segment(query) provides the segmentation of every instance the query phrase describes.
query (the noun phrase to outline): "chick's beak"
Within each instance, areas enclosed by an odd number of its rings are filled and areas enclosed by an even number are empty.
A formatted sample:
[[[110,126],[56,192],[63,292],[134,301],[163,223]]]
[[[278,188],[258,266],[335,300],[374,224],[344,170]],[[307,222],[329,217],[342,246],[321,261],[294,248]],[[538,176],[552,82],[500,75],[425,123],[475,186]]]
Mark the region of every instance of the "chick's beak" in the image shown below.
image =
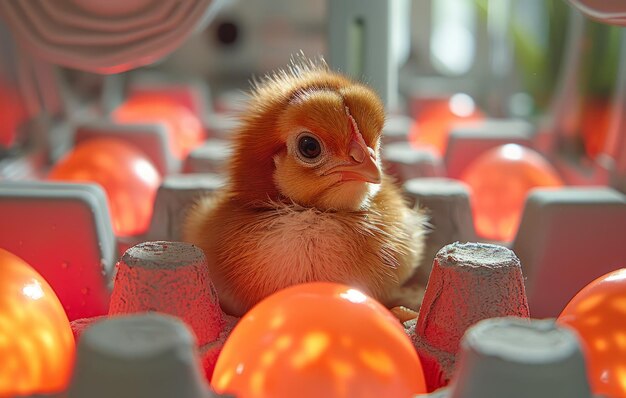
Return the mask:
[[[376,154],[372,148],[367,147],[364,143],[360,143],[355,140],[351,140],[348,154],[350,158],[350,164],[338,166],[329,171],[332,173],[338,173],[341,177],[341,181],[360,181],[378,184],[381,183],[381,170],[376,159]]]

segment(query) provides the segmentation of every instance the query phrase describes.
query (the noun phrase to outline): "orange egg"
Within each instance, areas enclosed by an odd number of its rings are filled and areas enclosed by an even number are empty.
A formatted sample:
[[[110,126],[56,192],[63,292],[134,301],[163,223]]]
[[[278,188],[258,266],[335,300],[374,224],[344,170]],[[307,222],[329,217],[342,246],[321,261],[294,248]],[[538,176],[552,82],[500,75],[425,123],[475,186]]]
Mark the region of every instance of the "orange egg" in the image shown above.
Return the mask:
[[[259,303],[242,318],[228,339],[218,359],[211,383],[216,391],[233,393],[240,398],[265,397],[279,398],[304,397],[326,398],[345,397],[409,397],[426,391],[422,368],[415,350],[399,322],[385,307],[359,291],[339,284],[318,282],[294,286],[278,292]]]
[[[114,111],[112,116],[115,121],[122,123],[161,123],[166,127],[170,141],[170,147],[173,153],[180,159],[185,159],[190,151],[202,144],[205,138],[203,126],[196,116],[187,108],[162,95],[141,94],[131,98]]]
[[[450,127],[456,123],[474,122],[484,119],[482,112],[478,110],[472,98],[466,94],[458,93],[449,97],[439,98],[421,102],[417,111],[416,119],[409,132],[409,141],[415,148],[424,148],[432,150],[440,155],[444,155],[447,147]]]
[[[483,238],[499,241],[512,241],[517,231],[527,194],[531,189],[539,187],[558,187],[564,184],[554,168],[536,151],[514,144],[507,144],[485,152],[469,165],[460,178],[471,187],[472,195],[472,204],[476,231]]]
[[[0,397],[40,393],[48,393],[57,392],[65,388],[71,374],[75,350],[74,340],[68,319],[59,300],[49,285],[37,272],[21,259],[5,250],[0,248]]]
[[[127,236],[134,235],[144,232],[149,225],[153,210],[153,204],[156,193],[161,181],[160,175],[148,158],[139,150],[130,144],[118,139],[108,138],[95,138],[80,143],[55,166],[48,177],[52,180],[79,182],[91,182],[100,184],[107,194],[108,201],[115,233],[119,236]]]
[[[558,323],[567,325],[575,329],[581,338],[587,359],[587,371],[594,393],[614,397],[626,397],[626,267],[600,277],[584,288],[571,300],[558,318]]]

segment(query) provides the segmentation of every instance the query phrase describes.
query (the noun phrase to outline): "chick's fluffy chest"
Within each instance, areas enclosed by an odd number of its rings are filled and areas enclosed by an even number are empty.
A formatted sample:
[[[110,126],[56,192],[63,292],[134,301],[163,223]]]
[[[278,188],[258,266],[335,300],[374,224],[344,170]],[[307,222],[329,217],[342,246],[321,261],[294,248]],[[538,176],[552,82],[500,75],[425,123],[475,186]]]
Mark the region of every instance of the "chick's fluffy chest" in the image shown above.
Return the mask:
[[[397,265],[393,256],[384,256],[385,252],[391,250],[384,242],[384,238],[387,234],[369,214],[360,212],[340,213],[323,211],[313,208],[303,208],[297,205],[276,204],[276,207],[260,212],[253,217],[247,217],[247,223],[231,233],[245,237],[231,253],[222,253],[222,261],[235,261],[239,272],[243,278],[252,270],[263,278],[263,285],[273,290],[297,283],[318,280],[350,281],[359,285],[365,285],[354,274],[361,267],[365,268],[365,264],[381,264],[376,269],[375,273],[392,274]],[[376,286],[362,286],[371,289]],[[249,272],[243,270],[250,266]]]
[[[384,189],[375,196],[368,211],[345,212],[325,211],[314,208],[306,208],[292,203],[272,202],[263,208],[247,208],[238,206],[226,197],[208,199],[198,207],[199,212],[205,206],[214,210],[197,226],[203,237],[195,242],[206,252],[212,277],[218,289],[223,307],[231,313],[241,313],[269,294],[293,284],[319,280],[340,282],[355,286],[384,301],[392,286],[396,285],[407,277],[418,254],[408,243],[416,239],[417,227],[423,220],[413,212],[398,206],[396,195]],[[387,204],[397,210],[388,212]],[[384,198],[389,195],[395,198]]]

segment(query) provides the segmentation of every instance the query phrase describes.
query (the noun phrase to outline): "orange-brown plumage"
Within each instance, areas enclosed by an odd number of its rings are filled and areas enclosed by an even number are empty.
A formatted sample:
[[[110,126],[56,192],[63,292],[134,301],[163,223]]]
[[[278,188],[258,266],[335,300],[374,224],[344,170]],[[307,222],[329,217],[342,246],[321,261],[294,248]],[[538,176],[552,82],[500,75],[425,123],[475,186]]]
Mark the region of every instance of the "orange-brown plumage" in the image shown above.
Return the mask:
[[[380,169],[380,137],[385,118],[384,108],[376,94],[365,86],[328,70],[324,62],[301,61],[286,71],[281,71],[256,84],[240,128],[233,139],[234,148],[226,188],[215,197],[202,199],[189,213],[184,229],[185,239],[203,248],[208,260],[211,274],[224,309],[231,314],[240,315],[261,299],[279,289],[293,284],[316,280],[339,282],[357,286],[385,303],[392,297],[394,289],[410,276],[422,251],[424,216],[406,207],[399,191]]]

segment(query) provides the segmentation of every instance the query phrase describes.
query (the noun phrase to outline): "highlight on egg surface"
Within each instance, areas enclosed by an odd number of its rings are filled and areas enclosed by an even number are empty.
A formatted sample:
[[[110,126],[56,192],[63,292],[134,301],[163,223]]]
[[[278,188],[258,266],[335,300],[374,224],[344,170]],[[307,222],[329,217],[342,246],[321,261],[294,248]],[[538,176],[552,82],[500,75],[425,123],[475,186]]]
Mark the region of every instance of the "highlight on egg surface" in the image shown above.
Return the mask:
[[[18,257],[0,247],[0,397],[42,393],[52,393],[61,391],[67,386],[74,362],[75,344],[69,321],[59,300],[49,284],[28,264]]]
[[[513,240],[518,228],[527,194],[531,189],[541,187],[562,187],[563,182],[557,172],[543,156],[534,150],[515,144],[507,144],[492,149],[482,154],[467,167],[460,179],[471,187],[475,229],[478,235],[486,239],[508,242]]]
[[[397,319],[382,305],[356,289],[333,283],[318,282],[294,286],[283,290],[267,298],[251,309],[241,320],[228,339],[218,359],[212,381],[213,388],[220,393],[232,393],[241,398],[264,397],[390,397],[409,397],[426,391],[421,364],[414,348]]]
[[[54,166],[49,175],[49,179],[58,181],[75,182],[90,182],[100,184],[106,193],[115,234],[119,236],[128,236],[140,234],[148,228],[152,215],[155,196],[161,182],[161,176],[147,156],[141,150],[122,140],[113,138],[94,138],[80,143]]]
[[[588,368],[587,372],[593,391],[597,394],[603,394],[613,397],[622,397],[626,395],[626,267],[602,276],[593,281],[581,290],[568,304],[559,316],[557,322],[572,328],[578,333],[584,345]]]
[[[205,138],[204,129],[200,120],[187,108],[175,102],[164,95],[151,94],[133,95],[112,113],[112,118],[118,123],[141,124],[160,124],[165,127],[169,140],[169,148],[176,157],[184,160],[191,150],[201,145]]]

